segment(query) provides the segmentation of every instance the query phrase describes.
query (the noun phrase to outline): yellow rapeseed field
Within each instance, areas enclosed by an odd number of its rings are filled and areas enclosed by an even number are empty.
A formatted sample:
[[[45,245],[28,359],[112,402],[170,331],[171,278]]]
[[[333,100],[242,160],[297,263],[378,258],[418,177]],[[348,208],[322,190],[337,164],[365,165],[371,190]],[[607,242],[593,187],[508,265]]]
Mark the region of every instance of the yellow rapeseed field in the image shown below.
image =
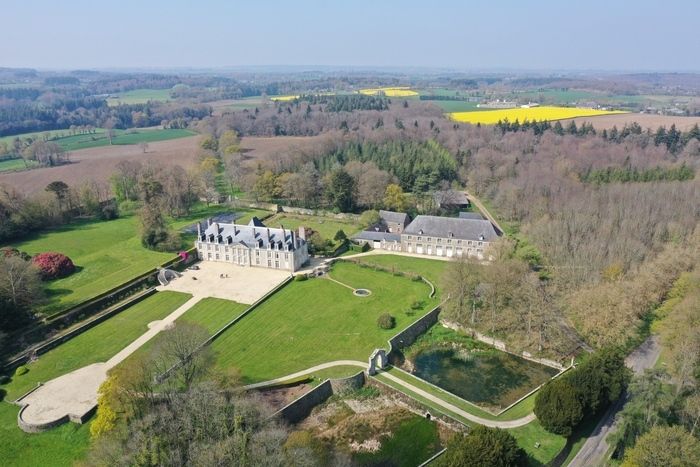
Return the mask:
[[[276,101],[290,101],[296,99],[300,97],[299,95],[284,95],[282,96],[274,96],[270,97],[271,100]]]
[[[476,124],[495,124],[506,119],[510,122],[517,120],[521,123],[525,121],[541,121],[545,120],[552,121],[578,117],[587,117],[612,114],[627,113],[622,111],[599,110],[590,108],[579,108],[547,106],[540,106],[536,107],[503,109],[466,112],[454,112],[449,114],[449,117],[455,121]]]
[[[362,89],[358,92],[365,95],[376,95],[382,92],[388,97],[404,97],[417,96],[418,92],[412,90],[408,87],[385,87],[383,88],[376,88]]]

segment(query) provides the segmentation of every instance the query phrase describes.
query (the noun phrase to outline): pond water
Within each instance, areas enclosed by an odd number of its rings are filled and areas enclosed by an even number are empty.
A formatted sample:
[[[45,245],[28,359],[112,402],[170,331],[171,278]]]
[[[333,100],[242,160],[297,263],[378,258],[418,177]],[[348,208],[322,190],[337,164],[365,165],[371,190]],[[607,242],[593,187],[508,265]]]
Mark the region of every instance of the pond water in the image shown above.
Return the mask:
[[[415,375],[471,402],[493,410],[503,409],[556,374],[558,370],[497,350],[465,350],[436,346],[420,351],[413,360]]]

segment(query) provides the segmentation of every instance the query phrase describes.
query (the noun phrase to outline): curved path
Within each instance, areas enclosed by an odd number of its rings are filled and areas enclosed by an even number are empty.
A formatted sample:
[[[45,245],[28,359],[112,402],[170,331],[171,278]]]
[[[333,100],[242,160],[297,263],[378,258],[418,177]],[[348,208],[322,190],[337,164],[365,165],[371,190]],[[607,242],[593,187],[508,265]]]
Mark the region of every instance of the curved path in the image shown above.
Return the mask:
[[[83,419],[94,409],[97,404],[99,386],[107,379],[107,371],[120,363],[160,332],[168,328],[181,316],[199,301],[202,297],[194,296],[162,320],[149,323],[147,331],[111,358],[107,362],[91,364],[50,380],[15,402],[23,407],[18,422],[21,428],[39,430],[48,428],[68,419],[76,421]]]
[[[263,388],[267,386],[271,386],[282,383],[291,379],[297,378],[317,371],[339,366],[354,366],[363,368],[363,369],[367,367],[367,363],[351,360],[337,360],[317,365],[294,373],[277,378],[265,381],[244,386],[245,390],[252,389]]]
[[[445,401],[440,398],[421,389],[391,374],[380,371],[380,375],[424,398],[466,419],[479,424],[490,427],[505,428],[516,428],[526,425],[536,419],[534,413],[518,419],[505,421],[501,421],[491,420],[479,417],[461,409]],[[338,366],[353,366],[366,368],[367,364],[359,361],[349,360],[338,360],[322,364],[278,378],[244,386],[244,389],[256,389],[274,385],[318,371]]]

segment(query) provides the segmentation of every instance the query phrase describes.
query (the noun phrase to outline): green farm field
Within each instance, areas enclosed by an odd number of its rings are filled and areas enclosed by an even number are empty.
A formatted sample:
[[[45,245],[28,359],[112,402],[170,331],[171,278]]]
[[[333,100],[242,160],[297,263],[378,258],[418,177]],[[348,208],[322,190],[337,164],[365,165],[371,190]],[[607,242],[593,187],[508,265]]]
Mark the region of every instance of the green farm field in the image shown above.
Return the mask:
[[[38,233],[28,240],[12,243],[8,245],[33,255],[40,252],[55,251],[65,254],[71,258],[79,270],[68,277],[46,283],[47,299],[38,311],[48,315],[56,313],[100,294],[148,271],[173,258],[176,254],[146,249],[141,243],[138,232],[138,218],[134,216],[125,216],[111,221],[85,220],[76,222],[50,230]],[[212,213],[223,211],[221,206],[206,208],[202,207],[193,211],[191,215],[171,221],[173,228],[180,228],[206,217]],[[246,222],[254,215],[260,215],[267,211],[242,209],[235,210],[245,214],[239,222]],[[184,247],[189,247],[190,237],[184,236]]]
[[[490,110],[486,109],[477,107],[480,102],[475,102],[456,100],[426,100],[422,102],[429,102],[441,108],[445,113],[458,112],[466,112],[473,111]]]
[[[171,89],[135,89],[110,96],[107,100],[108,106],[116,106],[122,104],[143,104],[150,101],[163,102],[172,100],[171,94]]]
[[[217,365],[222,368],[233,367],[240,369],[244,383],[252,383],[279,377],[333,360],[348,359],[365,361],[374,348],[387,346],[388,339],[419,317],[424,312],[436,304],[436,300],[428,298],[429,288],[425,283],[340,261],[333,266],[330,277],[354,288],[369,288],[373,293],[367,297],[357,297],[345,286],[322,277],[300,282],[292,282],[276,293],[214,341],[212,345],[217,354]],[[386,311],[396,317],[397,327],[388,330],[380,329],[377,324],[377,317]],[[414,302],[422,302],[422,309],[410,314],[406,313]]]
[[[162,319],[188,300],[192,296],[183,293],[167,291],[154,294],[107,320],[40,356],[38,360],[25,366],[30,370],[25,375],[15,377],[7,384],[0,387],[5,392],[7,400],[14,400],[35,386],[39,382],[44,382],[89,364],[106,361],[146,331],[148,323]]]
[[[8,172],[24,170],[36,166],[36,162],[32,161],[25,162],[21,157],[16,159],[8,159],[0,161],[0,172]]]
[[[0,138],[0,142],[4,142],[9,145],[16,138],[23,139],[33,137],[41,137],[46,134],[50,135],[49,141],[56,143],[62,148],[67,151],[72,151],[90,148],[107,146],[111,145],[104,129],[97,128],[94,133],[88,133],[72,135],[66,130],[28,133]],[[192,136],[197,134],[189,130],[181,129],[140,128],[142,129],[114,130],[114,136],[112,140],[112,145],[129,145],[138,144],[143,142],[148,143],[168,140]]]

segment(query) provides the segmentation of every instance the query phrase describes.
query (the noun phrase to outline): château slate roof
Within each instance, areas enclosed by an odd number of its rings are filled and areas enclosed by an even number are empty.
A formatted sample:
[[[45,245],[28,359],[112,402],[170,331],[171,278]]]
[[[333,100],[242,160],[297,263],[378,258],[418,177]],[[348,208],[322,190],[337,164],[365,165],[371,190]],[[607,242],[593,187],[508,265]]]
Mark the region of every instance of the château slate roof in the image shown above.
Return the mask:
[[[446,238],[454,238],[466,240],[475,240],[492,241],[499,238],[492,224],[488,220],[466,219],[422,215],[418,215],[406,228],[403,233],[406,235],[419,235]]]
[[[297,236],[293,230],[278,228],[267,228],[257,217],[253,217],[250,222],[246,225],[231,223],[223,223],[211,222],[206,228],[201,231],[200,241],[227,245],[236,244],[241,244],[249,248],[269,248],[283,250],[294,250],[296,246],[304,245],[305,241]]]
[[[384,210],[380,210],[379,213],[380,218],[385,222],[397,223],[406,226],[410,220],[408,214],[404,213],[390,211]]]

